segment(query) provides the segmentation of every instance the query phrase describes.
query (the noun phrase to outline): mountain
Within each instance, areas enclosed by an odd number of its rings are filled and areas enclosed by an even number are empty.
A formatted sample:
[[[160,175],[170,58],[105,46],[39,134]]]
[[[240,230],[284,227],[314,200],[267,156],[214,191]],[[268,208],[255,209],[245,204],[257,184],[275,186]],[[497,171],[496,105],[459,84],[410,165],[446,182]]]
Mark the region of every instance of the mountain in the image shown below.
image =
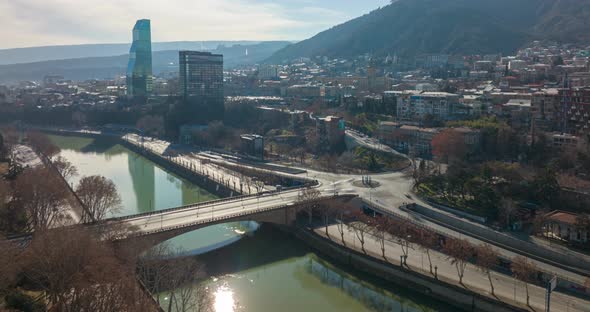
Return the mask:
[[[50,74],[63,76],[67,79],[78,80],[113,78],[116,76],[125,75],[128,59],[128,54],[115,56],[78,58],[6,65],[0,65],[0,83],[11,83],[26,80],[40,81],[46,75]],[[224,67],[231,68],[239,65],[259,63],[290,43],[285,41],[270,41],[247,45],[237,44],[230,46],[219,46],[210,52],[224,55]],[[178,73],[178,50],[152,52],[153,70],[154,74],[169,73]]]
[[[367,53],[378,55],[394,54],[407,55],[426,53],[455,53],[462,54],[495,53],[513,53],[520,47],[533,40],[551,40],[567,43],[584,43],[590,40],[590,0],[397,0],[386,6],[320,33],[309,39],[290,45],[274,54],[267,62],[279,63],[299,57],[325,56],[334,57],[349,57]]]
[[[52,60],[57,60],[77,58],[98,57],[122,55],[129,52],[130,44],[93,44],[73,45],[51,46],[21,48],[7,49],[0,49],[0,65],[37,62]],[[217,49],[220,46],[247,45],[253,45],[261,43],[260,41],[179,41],[177,42],[156,42],[152,43],[152,49],[155,53],[156,51],[177,50],[196,50],[205,51]]]

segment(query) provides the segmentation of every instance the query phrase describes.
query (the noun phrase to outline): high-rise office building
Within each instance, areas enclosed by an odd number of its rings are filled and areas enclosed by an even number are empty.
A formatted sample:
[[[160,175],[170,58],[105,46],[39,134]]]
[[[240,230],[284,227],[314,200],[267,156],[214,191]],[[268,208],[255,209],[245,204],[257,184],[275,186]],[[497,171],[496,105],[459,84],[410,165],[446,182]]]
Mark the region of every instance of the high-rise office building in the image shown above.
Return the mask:
[[[127,72],[127,95],[130,97],[144,97],[149,95],[152,90],[152,60],[151,37],[151,31],[150,20],[146,19],[142,19],[137,21],[133,29],[133,42],[130,51]]]
[[[206,123],[212,120],[223,120],[224,108],[223,57],[224,56],[207,52],[187,51],[179,51],[179,85],[180,93],[184,98],[185,102],[189,105],[194,113],[193,120],[199,123]]]
[[[186,51],[179,51],[179,58],[180,69],[179,76],[179,82],[181,93],[185,98],[199,98],[209,102],[220,101],[216,103],[223,103],[223,55],[213,54],[208,52]]]

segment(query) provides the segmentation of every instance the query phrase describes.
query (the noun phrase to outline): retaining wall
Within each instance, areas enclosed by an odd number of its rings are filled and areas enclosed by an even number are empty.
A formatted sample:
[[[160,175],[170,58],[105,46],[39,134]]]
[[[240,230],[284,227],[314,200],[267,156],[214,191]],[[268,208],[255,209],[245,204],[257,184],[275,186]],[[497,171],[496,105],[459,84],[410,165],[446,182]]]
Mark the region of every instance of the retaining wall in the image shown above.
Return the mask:
[[[370,274],[402,287],[408,287],[413,290],[438,300],[443,301],[465,311],[501,312],[528,311],[524,309],[515,307],[503,302],[492,299],[467,290],[415,272],[403,269],[346,248],[304,229],[293,230],[294,235],[322,254],[330,259],[343,265],[349,266],[359,271]]]

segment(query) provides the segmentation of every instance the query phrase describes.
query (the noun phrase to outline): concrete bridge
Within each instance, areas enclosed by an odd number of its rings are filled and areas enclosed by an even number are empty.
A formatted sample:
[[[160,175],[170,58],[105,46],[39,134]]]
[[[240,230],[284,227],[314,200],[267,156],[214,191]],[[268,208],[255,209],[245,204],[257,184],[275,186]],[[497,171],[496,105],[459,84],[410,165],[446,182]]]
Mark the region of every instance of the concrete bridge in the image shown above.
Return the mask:
[[[116,240],[137,243],[144,242],[149,246],[195,230],[217,224],[244,221],[251,221],[288,226],[295,224],[297,214],[311,204],[319,205],[323,203],[337,201],[346,202],[356,197],[356,195],[338,195],[327,191],[321,192],[319,197],[311,201],[303,202],[299,201],[300,189],[270,192],[259,195],[240,196],[169,209],[122,217],[107,219],[93,226],[101,226],[122,231],[116,236]]]

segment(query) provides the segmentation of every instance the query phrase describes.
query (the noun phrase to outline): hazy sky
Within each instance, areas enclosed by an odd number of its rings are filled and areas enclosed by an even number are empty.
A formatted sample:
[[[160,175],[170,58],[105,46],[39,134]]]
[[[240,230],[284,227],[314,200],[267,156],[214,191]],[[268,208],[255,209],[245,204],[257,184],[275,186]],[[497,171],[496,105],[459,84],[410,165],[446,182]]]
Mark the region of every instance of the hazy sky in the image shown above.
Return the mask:
[[[131,29],[137,19],[148,18],[152,20],[152,41],[231,40],[270,40],[281,39],[298,40],[307,38],[320,31],[355,17],[362,15],[387,4],[390,0],[192,0],[0,0],[0,48],[89,43],[112,43],[129,42],[131,37]]]

